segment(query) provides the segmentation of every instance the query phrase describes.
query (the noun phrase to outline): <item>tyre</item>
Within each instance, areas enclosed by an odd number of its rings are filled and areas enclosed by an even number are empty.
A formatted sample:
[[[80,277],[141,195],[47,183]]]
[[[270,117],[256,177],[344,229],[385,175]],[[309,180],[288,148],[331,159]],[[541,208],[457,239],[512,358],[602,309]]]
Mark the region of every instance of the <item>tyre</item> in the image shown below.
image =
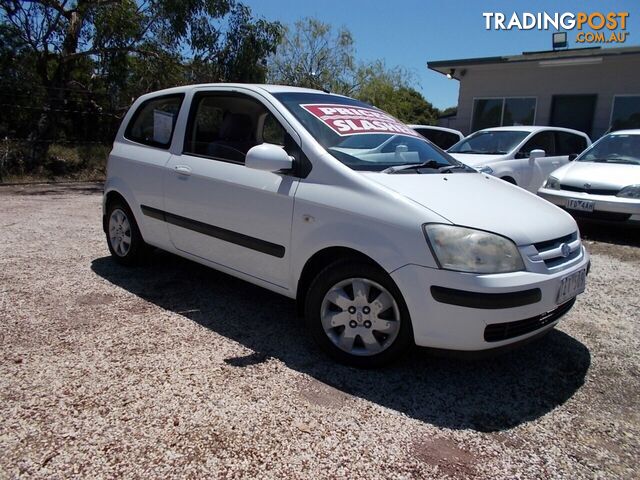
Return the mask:
[[[505,176],[507,177],[501,177],[502,180],[508,183],[510,183],[514,185],[517,185],[516,180],[511,177]]]
[[[366,368],[377,367],[395,360],[413,346],[413,337],[409,313],[398,288],[388,274],[373,265],[362,262],[346,261],[332,264],[320,272],[310,285],[305,302],[305,320],[309,331],[314,339],[322,349],[339,362],[354,366]]]
[[[107,210],[107,230],[106,234],[109,250],[115,260],[120,264],[129,266],[139,264],[144,258],[148,248],[141,235],[133,214],[127,204],[121,200],[115,200],[109,203]]]

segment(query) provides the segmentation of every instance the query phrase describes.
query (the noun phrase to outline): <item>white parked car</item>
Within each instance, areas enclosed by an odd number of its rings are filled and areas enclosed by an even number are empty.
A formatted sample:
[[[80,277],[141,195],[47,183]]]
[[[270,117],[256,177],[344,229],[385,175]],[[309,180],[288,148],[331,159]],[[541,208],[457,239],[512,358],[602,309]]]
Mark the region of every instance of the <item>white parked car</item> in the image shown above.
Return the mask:
[[[481,172],[490,174],[517,185],[533,193],[537,191],[552,171],[567,163],[587,148],[592,143],[587,135],[579,131],[556,127],[532,126],[514,126],[510,127],[496,127],[477,131],[447,150],[454,158],[468,165],[475,167]]]
[[[425,125],[419,125],[413,124],[408,126],[412,128],[424,137],[442,149],[446,150],[464,138],[464,136],[460,131],[444,127]]]
[[[573,162],[553,172],[539,192],[540,196],[578,216],[622,221],[629,220],[640,220],[640,129],[619,131],[606,135],[596,142]]]
[[[584,289],[589,260],[572,217],[553,205],[518,188],[464,166],[386,113],[348,97],[292,87],[238,84],[211,84],[174,88],[139,97],[125,117],[110,153],[104,197],[104,227],[109,248],[116,261],[127,265],[137,263],[147,246],[155,246],[298,300],[310,332],[319,345],[340,361],[362,366],[375,366],[395,358],[413,345],[469,351],[491,349],[526,340],[551,329]],[[345,141],[371,135],[401,136],[407,141],[390,152],[361,155],[358,149],[345,149]]]

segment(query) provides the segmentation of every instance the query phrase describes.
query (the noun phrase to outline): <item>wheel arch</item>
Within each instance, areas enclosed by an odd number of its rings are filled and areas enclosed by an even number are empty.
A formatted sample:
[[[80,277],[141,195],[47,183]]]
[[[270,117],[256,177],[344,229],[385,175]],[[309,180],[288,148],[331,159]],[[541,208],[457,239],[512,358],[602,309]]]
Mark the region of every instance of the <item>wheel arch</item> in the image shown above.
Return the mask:
[[[350,260],[355,261],[359,260],[372,265],[387,273],[383,267],[371,257],[355,249],[342,246],[325,247],[313,254],[306,262],[302,270],[297,283],[296,292],[296,303],[298,315],[302,317],[304,310],[304,306],[308,289],[312,281],[321,270],[330,264],[342,260],[346,261]]]
[[[129,208],[133,215],[135,221],[142,234],[142,226],[137,214],[136,215],[135,203],[131,201],[123,191],[112,184],[111,186],[105,188],[103,199],[103,213],[102,217],[103,229],[107,233],[107,209],[112,202],[118,200],[124,202],[127,207]]]

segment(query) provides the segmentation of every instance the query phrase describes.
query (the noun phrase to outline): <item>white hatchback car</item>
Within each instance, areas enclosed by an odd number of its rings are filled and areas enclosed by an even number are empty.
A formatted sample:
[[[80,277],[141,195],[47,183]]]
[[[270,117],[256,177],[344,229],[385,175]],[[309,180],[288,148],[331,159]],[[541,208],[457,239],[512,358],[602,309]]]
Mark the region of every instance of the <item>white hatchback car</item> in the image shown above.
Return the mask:
[[[635,221],[640,220],[640,129],[619,131],[606,135],[596,142],[573,162],[560,168],[552,173],[538,193],[542,197],[557,205],[566,209],[575,216],[582,217],[622,221],[630,220]]]
[[[537,191],[552,171],[567,163],[587,148],[592,143],[587,135],[579,131],[557,127],[531,126],[513,126],[511,127],[497,127],[480,130],[470,135],[447,150],[455,158],[468,165],[472,166],[482,172],[490,174],[517,185],[533,193]]]
[[[375,366],[390,360],[414,345],[469,351],[493,349],[529,339],[550,330],[572,306],[577,295],[584,290],[589,260],[572,217],[553,205],[514,186],[460,164],[388,114],[354,99],[313,90],[279,86],[236,84],[213,84],[178,87],[139,97],[124,118],[109,158],[104,198],[104,228],[111,253],[120,264],[135,264],[150,244],[298,300],[313,339],[338,360],[361,366]],[[344,147],[347,140],[372,135],[400,136],[405,140],[390,152],[361,153]]]

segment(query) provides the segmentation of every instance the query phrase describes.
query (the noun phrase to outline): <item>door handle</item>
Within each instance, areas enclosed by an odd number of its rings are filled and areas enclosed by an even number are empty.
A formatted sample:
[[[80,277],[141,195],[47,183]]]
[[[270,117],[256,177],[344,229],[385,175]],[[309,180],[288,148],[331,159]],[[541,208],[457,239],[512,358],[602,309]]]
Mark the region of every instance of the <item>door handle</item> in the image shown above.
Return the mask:
[[[183,175],[187,176],[191,175],[192,170],[190,169],[192,168],[186,165],[177,165],[173,168],[179,175]]]

